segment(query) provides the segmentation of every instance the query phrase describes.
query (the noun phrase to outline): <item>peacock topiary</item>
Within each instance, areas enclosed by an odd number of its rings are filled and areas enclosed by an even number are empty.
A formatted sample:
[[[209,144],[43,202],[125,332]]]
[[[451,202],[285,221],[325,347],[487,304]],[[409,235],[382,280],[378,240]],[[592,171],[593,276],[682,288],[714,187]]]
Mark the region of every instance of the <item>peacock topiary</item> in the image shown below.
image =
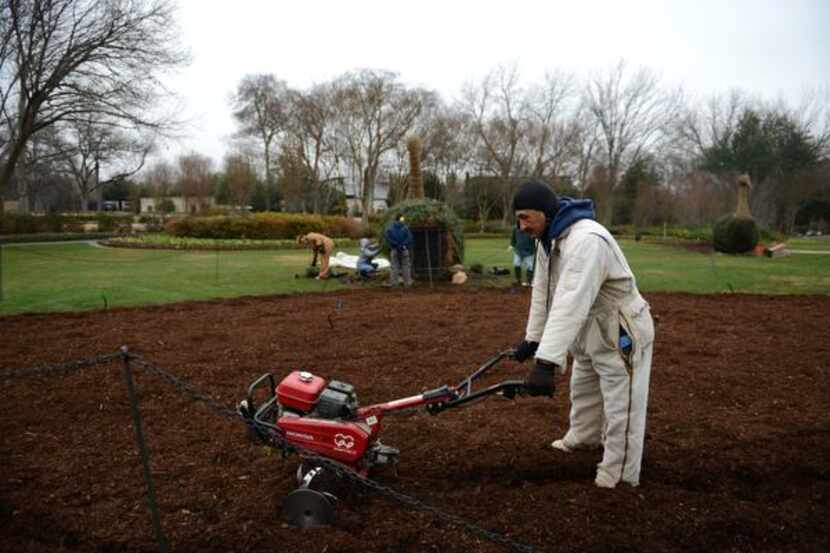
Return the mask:
[[[717,220],[713,228],[713,246],[716,251],[731,254],[745,253],[753,250],[759,241],[759,232],[758,227],[749,210],[748,195],[751,185],[749,175],[741,175],[738,179],[738,199],[736,213],[726,215]]]
[[[463,263],[464,251],[463,226],[455,213],[446,203],[424,197],[424,190],[420,167],[422,144],[420,138],[414,136],[407,139],[407,148],[409,152],[410,170],[408,178],[408,199],[396,205],[387,212],[382,225],[385,232],[399,214],[403,216],[413,234],[412,265],[413,273],[420,278],[444,278],[449,276],[449,266]]]
[[[715,224],[713,230],[713,246],[716,251],[731,254],[738,254],[752,251],[758,242],[759,238],[759,231],[753,218],[739,217],[735,214],[729,214],[720,218]]]
[[[445,203],[429,198],[410,199],[397,204],[385,212],[382,224],[384,230],[388,228],[399,214],[403,214],[405,222],[411,230],[416,240],[413,255],[413,270],[416,275],[424,276],[428,271],[434,276],[442,277],[448,275],[448,267],[463,262],[464,254],[464,240],[462,223],[452,209]]]

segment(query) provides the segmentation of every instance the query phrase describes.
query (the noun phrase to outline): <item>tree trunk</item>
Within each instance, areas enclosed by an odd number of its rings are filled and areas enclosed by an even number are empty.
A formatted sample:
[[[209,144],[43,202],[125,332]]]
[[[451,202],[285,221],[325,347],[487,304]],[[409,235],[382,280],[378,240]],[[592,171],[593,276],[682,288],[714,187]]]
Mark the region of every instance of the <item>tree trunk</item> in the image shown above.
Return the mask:
[[[271,199],[270,195],[272,186],[270,158],[270,142],[266,140],[265,145],[264,159],[265,163],[265,175],[266,179],[265,186],[265,203],[266,211],[271,211]]]
[[[368,224],[368,218],[371,213],[373,200],[374,176],[372,168],[367,167],[363,174],[364,180],[362,194],[362,214],[361,218],[363,225]]]
[[[101,190],[99,176],[100,178],[100,172],[99,163],[96,159],[95,166],[95,189],[94,189],[96,200],[96,212],[102,212],[102,205],[103,191]]]
[[[10,188],[10,184],[16,172],[18,161],[23,151],[25,145],[25,141],[16,141],[0,172],[0,196],[2,196],[2,192]],[[21,200],[20,196],[27,200],[27,196],[26,192],[27,184],[21,175],[17,180],[17,200]],[[0,215],[4,214],[4,206],[2,201],[0,201]],[[19,206],[23,206],[24,202],[20,201]]]
[[[612,224],[613,220],[614,206],[614,202],[613,193],[609,190],[605,195],[603,210],[601,217],[601,222],[606,228],[610,228]]]
[[[512,197],[508,198],[503,196],[503,211],[502,224],[505,226],[509,226],[511,218]]]
[[[479,201],[478,204],[479,222],[480,232],[484,233],[486,229],[486,223],[489,217],[489,214],[491,209],[486,200],[484,201]]]
[[[35,117],[41,102],[33,100],[27,107],[25,99],[25,95],[21,93],[18,100],[18,112],[23,114],[19,122],[18,128],[11,134],[10,141],[12,147],[0,174],[0,196],[2,196],[2,191],[6,190],[14,175],[20,158],[24,151],[27,143],[33,132]],[[18,193],[19,206],[23,206],[24,212],[28,212],[28,183],[23,179],[19,179],[18,188],[23,187]],[[0,215],[4,212],[3,202],[0,200]]]
[[[598,218],[603,226],[609,229],[612,224],[614,213],[614,191],[616,187],[619,173],[617,166],[612,163],[608,173],[608,179],[604,187],[604,206],[602,214],[597,214]]]

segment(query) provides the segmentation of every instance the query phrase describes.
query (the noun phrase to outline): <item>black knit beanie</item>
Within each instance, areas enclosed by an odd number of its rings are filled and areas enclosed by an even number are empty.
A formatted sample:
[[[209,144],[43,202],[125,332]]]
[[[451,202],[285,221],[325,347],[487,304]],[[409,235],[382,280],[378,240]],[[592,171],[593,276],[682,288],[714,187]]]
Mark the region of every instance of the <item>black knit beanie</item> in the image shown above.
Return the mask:
[[[556,194],[545,184],[534,180],[522,183],[513,198],[513,210],[531,209],[544,212],[548,218],[552,220],[555,216],[558,210],[559,204]]]

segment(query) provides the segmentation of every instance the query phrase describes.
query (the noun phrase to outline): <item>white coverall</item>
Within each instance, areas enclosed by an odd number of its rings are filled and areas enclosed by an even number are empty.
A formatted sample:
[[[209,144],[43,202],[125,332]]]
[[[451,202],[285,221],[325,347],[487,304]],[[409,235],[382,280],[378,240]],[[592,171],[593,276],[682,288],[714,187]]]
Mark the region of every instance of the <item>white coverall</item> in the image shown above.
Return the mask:
[[[612,487],[621,481],[638,486],[643,448],[654,329],[648,305],[637,289],[634,275],[616,241],[603,226],[590,219],[582,219],[570,226],[552,243],[550,257],[542,246],[538,247],[526,340],[540,343],[535,358],[554,363],[564,370],[568,351],[574,358],[570,391],[571,407],[569,429],[563,440],[568,449],[604,447],[604,454],[597,471],[597,484]],[[633,342],[628,355],[619,346],[620,326],[624,327]]]

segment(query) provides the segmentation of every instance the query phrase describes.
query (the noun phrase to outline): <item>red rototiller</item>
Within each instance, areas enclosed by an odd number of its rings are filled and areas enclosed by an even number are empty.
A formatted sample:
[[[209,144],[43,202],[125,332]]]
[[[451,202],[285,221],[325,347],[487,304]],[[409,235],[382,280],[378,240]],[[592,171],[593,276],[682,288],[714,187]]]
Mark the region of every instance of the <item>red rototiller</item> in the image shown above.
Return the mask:
[[[336,380],[327,381],[322,377],[303,371],[293,371],[277,384],[272,373],[264,374],[249,386],[246,398],[238,404],[238,411],[251,427],[255,435],[264,443],[282,448],[284,454],[294,451],[309,459],[309,463],[301,463],[297,472],[299,488],[287,496],[283,503],[282,514],[287,522],[298,527],[306,528],[334,522],[336,496],[311,484],[318,479],[326,468],[314,462],[314,457],[332,461],[363,476],[374,466],[396,464],[400,450],[380,443],[379,436],[383,417],[395,412],[424,406],[429,413],[435,415],[447,409],[463,406],[492,395],[500,395],[510,399],[527,392],[524,380],[509,380],[475,390],[472,383],[503,359],[512,357],[514,350],[507,350],[490,359],[456,386],[445,385],[422,393],[382,403],[359,407],[356,393],[352,385]]]

